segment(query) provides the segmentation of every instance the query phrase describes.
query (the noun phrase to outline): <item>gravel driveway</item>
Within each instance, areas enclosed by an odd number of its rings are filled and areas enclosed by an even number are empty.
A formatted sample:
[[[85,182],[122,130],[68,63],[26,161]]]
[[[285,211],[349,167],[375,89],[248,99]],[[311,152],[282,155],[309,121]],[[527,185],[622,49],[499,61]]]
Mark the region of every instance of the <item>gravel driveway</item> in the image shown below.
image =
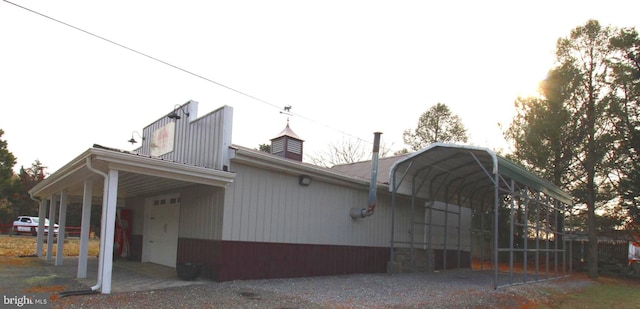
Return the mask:
[[[486,272],[456,271],[433,274],[406,274],[389,276],[384,274],[364,274],[344,276],[316,277],[287,279],[253,280],[205,284],[162,290],[104,295],[77,296],[60,299],[59,304],[65,308],[256,308],[519,308],[544,303],[549,296],[558,293],[562,294],[593,283],[582,276],[497,289],[493,289],[491,274]]]
[[[11,291],[50,292],[52,301],[52,308],[328,308],[515,308],[545,303],[551,295],[563,294],[594,283],[580,273],[567,278],[497,289],[493,289],[492,273],[484,271],[451,271],[435,273],[399,274],[391,276],[384,274],[358,274],[354,275],[222,282],[212,282],[182,287],[151,291],[69,296],[61,298],[56,295],[62,291],[84,289],[74,278],[63,278],[47,273],[47,267],[41,266],[41,261],[35,260],[24,266],[7,267],[4,262],[0,269],[0,290]]]

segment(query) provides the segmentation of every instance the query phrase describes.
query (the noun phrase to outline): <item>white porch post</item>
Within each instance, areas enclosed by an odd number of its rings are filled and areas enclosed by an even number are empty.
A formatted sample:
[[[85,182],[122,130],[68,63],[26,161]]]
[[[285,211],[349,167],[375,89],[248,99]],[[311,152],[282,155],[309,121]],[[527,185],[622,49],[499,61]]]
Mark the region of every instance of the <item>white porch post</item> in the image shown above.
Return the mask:
[[[77,278],[86,278],[87,272],[88,250],[88,242],[90,235],[90,220],[92,204],[92,190],[93,182],[90,180],[85,180],[84,185],[81,226],[80,239],[79,257],[78,261]]]
[[[49,221],[50,223],[48,229],[47,242],[47,246],[46,261],[52,261],[52,257],[54,238],[54,223],[56,220],[56,213],[58,198],[56,195],[52,195],[50,201],[51,201],[49,211]]]
[[[111,290],[111,285],[113,261],[113,252],[115,223],[117,200],[118,170],[109,169],[108,174],[108,194],[106,208],[103,218],[105,224],[104,235],[102,235],[104,243],[104,252],[101,252],[100,257],[103,261],[102,286],[101,290],[102,294],[110,294]]]
[[[59,223],[58,221],[59,229],[57,240],[57,249],[55,265],[58,266],[62,266],[63,262],[64,253],[64,249],[66,217],[66,213],[68,198],[67,192],[64,189],[60,194]],[[54,226],[54,222],[50,222],[50,226]]]
[[[40,201],[39,210],[39,221],[37,233],[36,246],[36,256],[41,257],[43,252],[44,234],[44,225],[46,216],[47,204],[48,199],[43,199]]]

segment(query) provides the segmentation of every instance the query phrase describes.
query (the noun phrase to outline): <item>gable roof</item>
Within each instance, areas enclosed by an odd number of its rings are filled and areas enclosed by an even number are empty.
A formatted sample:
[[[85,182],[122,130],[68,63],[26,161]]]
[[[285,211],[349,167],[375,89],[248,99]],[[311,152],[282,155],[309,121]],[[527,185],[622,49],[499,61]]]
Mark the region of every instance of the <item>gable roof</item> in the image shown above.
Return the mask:
[[[370,160],[346,164],[335,165],[329,169],[336,172],[370,181],[372,169],[372,161]],[[389,184],[389,174],[393,165],[397,162],[409,156],[409,154],[389,157],[383,157],[378,159],[378,183]]]

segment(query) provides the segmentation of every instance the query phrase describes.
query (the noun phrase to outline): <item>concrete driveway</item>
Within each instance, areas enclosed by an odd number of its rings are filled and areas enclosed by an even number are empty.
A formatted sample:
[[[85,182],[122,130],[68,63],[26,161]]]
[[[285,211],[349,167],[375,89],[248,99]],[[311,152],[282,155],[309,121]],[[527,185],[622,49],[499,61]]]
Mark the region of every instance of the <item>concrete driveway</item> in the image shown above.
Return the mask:
[[[22,258],[13,258],[13,262],[5,261],[0,269],[0,290],[18,292],[28,289],[43,289],[47,286],[55,286],[61,289],[88,290],[97,283],[98,258],[93,257],[88,259],[87,278],[76,279],[78,261],[78,257],[64,257],[62,266],[55,266],[53,261],[47,261],[43,258],[35,257],[26,257]],[[192,281],[185,281],[178,278],[175,269],[157,264],[135,262],[124,260],[118,260],[113,263],[112,293],[123,292],[144,291],[186,286],[211,282],[205,279],[200,279]]]

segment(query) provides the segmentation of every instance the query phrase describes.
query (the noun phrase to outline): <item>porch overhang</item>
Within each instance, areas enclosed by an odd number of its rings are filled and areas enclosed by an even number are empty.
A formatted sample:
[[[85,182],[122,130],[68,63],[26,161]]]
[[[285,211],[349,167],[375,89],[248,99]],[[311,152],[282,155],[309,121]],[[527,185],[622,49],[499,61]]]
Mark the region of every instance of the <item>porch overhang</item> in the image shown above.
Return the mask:
[[[154,157],[141,155],[131,152],[117,150],[94,145],[94,147],[87,150],[64,166],[39,183],[29,191],[33,198],[46,198],[65,190],[71,196],[82,196],[84,180],[95,180],[93,191],[95,196],[102,196],[102,177],[89,169],[95,168],[105,173],[109,170],[116,170],[120,171],[118,191],[118,198],[124,198],[173,189],[192,184],[201,184],[219,187],[225,187],[235,179],[234,173],[169,161]]]
[[[95,145],[89,149],[31,189],[29,193],[35,199],[40,199],[38,235],[36,242],[36,255],[43,256],[44,223],[47,200],[49,200],[49,219],[55,223],[57,205],[59,200],[59,235],[60,239],[57,243],[56,266],[62,266],[67,204],[75,197],[80,197],[82,202],[82,216],[78,271],[78,279],[86,276],[92,197],[102,196],[102,209],[100,233],[100,250],[97,284],[90,289],[94,291],[99,290],[104,294],[111,294],[112,278],[112,261],[118,199],[133,197],[168,191],[195,184],[224,187],[235,179],[234,173],[169,161],[159,158]],[[47,246],[47,261],[52,260],[53,238],[53,223],[49,227]]]

